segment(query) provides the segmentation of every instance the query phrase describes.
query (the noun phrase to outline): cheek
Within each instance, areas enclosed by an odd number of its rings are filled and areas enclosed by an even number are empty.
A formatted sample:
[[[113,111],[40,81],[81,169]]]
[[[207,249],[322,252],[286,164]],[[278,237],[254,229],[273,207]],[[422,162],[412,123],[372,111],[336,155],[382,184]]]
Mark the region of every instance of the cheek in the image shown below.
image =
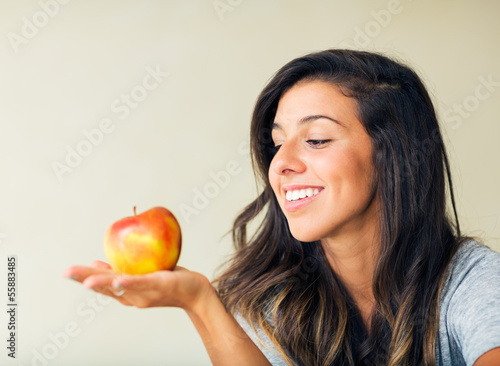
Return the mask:
[[[337,191],[342,193],[355,192],[358,194],[366,190],[371,192],[374,179],[374,169],[371,156],[364,151],[361,151],[347,147],[346,148],[333,151],[315,164],[319,176],[323,176],[326,181]]]
[[[376,187],[376,181],[374,171],[375,173],[374,167],[371,161],[371,157],[363,158],[358,157],[352,157],[349,167],[350,167],[350,197],[359,204],[363,206],[371,201]]]
[[[374,169],[372,161],[370,156],[366,157],[352,156],[348,163],[348,167],[351,173],[353,179],[361,185],[367,187],[371,187],[373,181],[374,175]]]

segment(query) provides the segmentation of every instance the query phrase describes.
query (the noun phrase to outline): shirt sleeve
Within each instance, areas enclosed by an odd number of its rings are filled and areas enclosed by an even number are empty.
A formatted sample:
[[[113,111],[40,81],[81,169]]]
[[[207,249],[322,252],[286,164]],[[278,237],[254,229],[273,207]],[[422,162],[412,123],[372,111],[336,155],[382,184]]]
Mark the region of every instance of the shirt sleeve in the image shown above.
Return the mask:
[[[460,270],[461,276],[456,282],[446,317],[447,329],[453,337],[459,350],[454,350],[461,352],[467,366],[472,366],[481,355],[490,350],[500,346],[500,254],[486,247],[482,247],[474,251],[477,254],[471,254],[465,263],[457,263],[458,267],[463,266]]]
[[[235,318],[242,328],[257,346],[266,357],[270,363],[274,366],[288,366],[287,362],[284,359],[279,353],[278,349],[274,345],[271,340],[267,337],[261,329],[256,327],[257,334],[253,329],[249,323],[238,313],[234,315]]]

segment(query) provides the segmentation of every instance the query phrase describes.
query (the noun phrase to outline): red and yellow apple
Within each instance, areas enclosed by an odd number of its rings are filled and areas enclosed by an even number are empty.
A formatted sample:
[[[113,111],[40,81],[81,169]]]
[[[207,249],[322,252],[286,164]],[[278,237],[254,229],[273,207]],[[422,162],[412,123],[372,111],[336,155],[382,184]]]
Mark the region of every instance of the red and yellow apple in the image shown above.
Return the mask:
[[[106,233],[104,240],[104,250],[110,265],[115,272],[121,274],[144,274],[162,270],[172,270],[176,266],[181,250],[182,237],[179,224],[175,217],[168,209],[161,207],[156,207],[137,215],[134,206],[134,216],[124,218],[112,224]]]

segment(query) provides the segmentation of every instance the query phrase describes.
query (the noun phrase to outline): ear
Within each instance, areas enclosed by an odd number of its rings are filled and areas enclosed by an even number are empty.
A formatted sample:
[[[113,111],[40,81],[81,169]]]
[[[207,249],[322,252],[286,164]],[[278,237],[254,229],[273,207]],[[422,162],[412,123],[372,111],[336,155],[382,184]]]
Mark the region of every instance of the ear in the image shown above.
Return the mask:
[[[500,365],[500,347],[497,347],[486,352],[477,359],[473,366],[483,366]]]

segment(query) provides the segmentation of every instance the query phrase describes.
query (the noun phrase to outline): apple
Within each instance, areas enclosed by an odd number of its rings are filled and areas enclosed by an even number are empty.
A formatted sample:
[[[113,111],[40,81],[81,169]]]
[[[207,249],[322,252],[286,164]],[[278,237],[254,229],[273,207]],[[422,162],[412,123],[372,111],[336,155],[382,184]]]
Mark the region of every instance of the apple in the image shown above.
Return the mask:
[[[161,270],[171,270],[175,267],[180,255],[182,238],[179,224],[175,217],[168,209],[161,207],[155,207],[140,214],[136,215],[136,207],[134,207],[134,216],[126,217],[112,224],[105,234],[104,243],[105,253],[110,265],[115,272],[121,274],[145,274]]]

